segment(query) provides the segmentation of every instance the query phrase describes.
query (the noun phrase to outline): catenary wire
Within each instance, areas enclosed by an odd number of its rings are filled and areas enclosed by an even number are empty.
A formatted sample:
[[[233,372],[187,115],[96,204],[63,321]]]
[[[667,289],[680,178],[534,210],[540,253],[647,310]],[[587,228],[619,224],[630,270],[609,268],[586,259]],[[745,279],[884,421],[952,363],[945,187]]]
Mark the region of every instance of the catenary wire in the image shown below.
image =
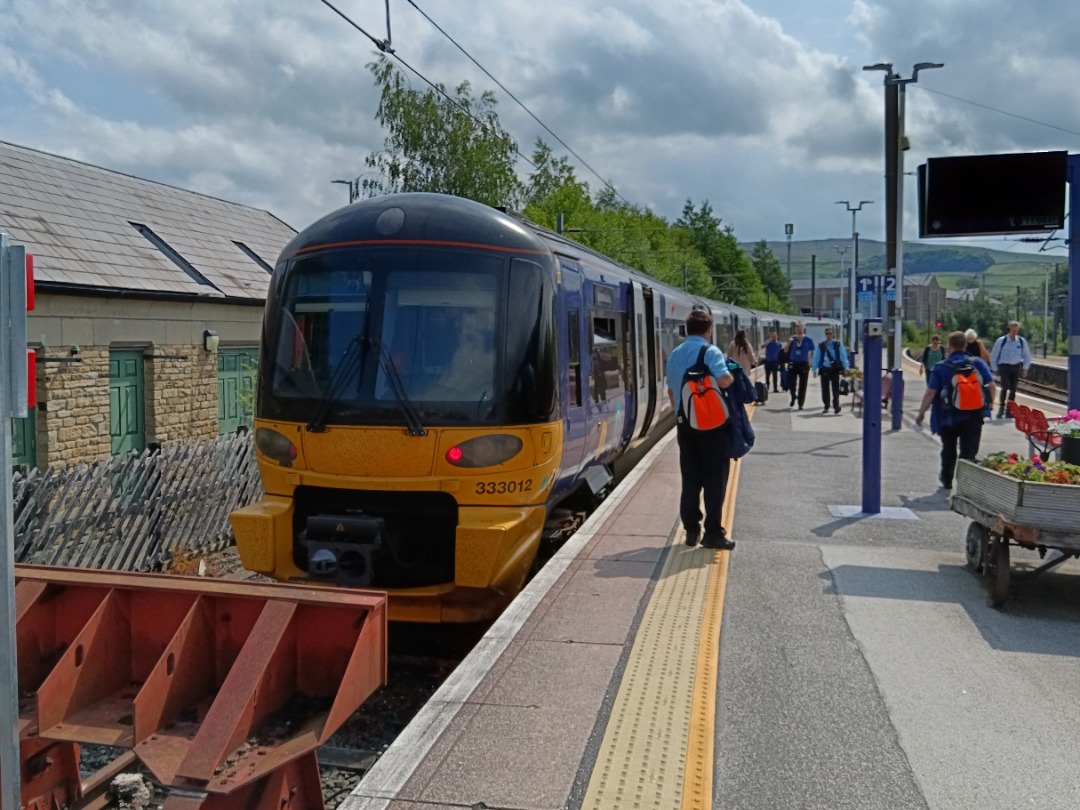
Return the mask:
[[[482,65],[460,44],[422,9],[412,0],[405,0],[438,31],[445,37],[467,58],[516,103],[535,121],[584,166],[620,199],[629,206],[631,204],[580,155],[535,114],[503,84]]]
[[[1080,132],[1044,122],[1014,113],[1003,110],[984,104],[966,99],[924,86],[915,84],[914,86],[920,90],[952,99],[964,103],[990,111],[1069,134],[1072,135],[1080,136]]]
[[[365,30],[347,15],[338,9],[327,0],[319,0],[336,13],[349,24],[373,42],[379,50],[390,55],[463,113],[467,115],[479,126],[485,131],[489,131],[488,126],[459,102],[448,94],[444,89],[429,79],[403,59],[394,49],[390,48],[386,42],[378,39]],[[515,146],[514,152],[534,169],[539,168]]]

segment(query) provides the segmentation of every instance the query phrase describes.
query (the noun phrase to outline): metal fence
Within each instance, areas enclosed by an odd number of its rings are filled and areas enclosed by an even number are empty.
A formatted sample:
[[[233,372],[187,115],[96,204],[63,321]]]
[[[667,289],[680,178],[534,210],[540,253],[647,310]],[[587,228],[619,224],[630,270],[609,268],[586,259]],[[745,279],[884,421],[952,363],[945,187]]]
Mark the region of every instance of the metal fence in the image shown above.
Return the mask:
[[[177,556],[191,556],[223,550],[233,542],[228,513],[257,499],[262,493],[251,435],[246,433],[127,455],[69,467],[16,472],[13,477],[15,545],[15,562],[132,571],[159,570]]]

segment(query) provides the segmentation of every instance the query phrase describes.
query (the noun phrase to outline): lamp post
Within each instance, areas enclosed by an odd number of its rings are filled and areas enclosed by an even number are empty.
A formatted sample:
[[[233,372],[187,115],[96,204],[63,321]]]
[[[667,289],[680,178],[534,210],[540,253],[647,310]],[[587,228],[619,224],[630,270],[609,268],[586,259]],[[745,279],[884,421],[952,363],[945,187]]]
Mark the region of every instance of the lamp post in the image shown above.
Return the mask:
[[[790,283],[791,277],[791,246],[794,227],[794,224],[790,223],[784,225],[787,242],[787,278]]]
[[[846,210],[852,213],[852,238],[853,260],[851,266],[851,310],[852,316],[850,320],[849,339],[854,350],[858,352],[858,333],[854,315],[856,299],[856,274],[859,266],[858,255],[858,235],[856,227],[856,216],[865,204],[873,204],[873,201],[864,200],[860,201],[857,206],[852,206],[850,201],[845,200],[834,203],[846,205]]]
[[[330,181],[335,184],[343,184],[348,186],[349,190],[349,203],[351,204],[360,198],[360,182],[358,177],[354,180],[344,180],[338,179]]]
[[[886,256],[887,274],[895,276],[894,300],[888,303],[888,313],[894,322],[893,344],[892,429],[899,430],[901,425],[902,393],[902,324],[904,303],[903,298],[903,199],[904,153],[909,145],[904,133],[905,91],[907,85],[917,82],[919,70],[942,68],[944,63],[920,62],[913,66],[912,77],[905,79],[895,72],[891,63],[879,63],[863,67],[867,71],[884,71],[885,109],[886,229]]]
[[[845,311],[844,302],[844,284],[845,280],[844,269],[844,262],[845,256],[849,248],[847,247],[834,246],[834,250],[839,254],[840,258],[839,283],[840,311],[839,315],[841,324],[840,330],[840,335],[842,340],[844,329],[844,315]],[[849,309],[853,312],[854,306],[854,299],[852,299]]]

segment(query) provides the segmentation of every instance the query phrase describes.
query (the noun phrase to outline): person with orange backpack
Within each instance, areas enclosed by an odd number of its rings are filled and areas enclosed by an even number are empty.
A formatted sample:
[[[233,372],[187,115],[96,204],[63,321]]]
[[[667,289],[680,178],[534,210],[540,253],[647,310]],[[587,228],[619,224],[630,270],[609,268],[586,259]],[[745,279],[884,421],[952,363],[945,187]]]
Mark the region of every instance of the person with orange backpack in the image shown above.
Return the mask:
[[[984,361],[967,353],[967,340],[964,332],[953,332],[948,339],[948,356],[930,371],[925,392],[915,419],[916,426],[922,426],[927,409],[932,407],[931,418],[931,431],[940,436],[942,442],[940,480],[942,488],[951,489],[957,458],[974,460],[978,452],[984,419],[990,417],[994,394],[991,371]]]
[[[703,309],[693,309],[686,320],[687,339],[673,350],[667,360],[666,379],[669,399],[677,414],[676,437],[679,449],[681,480],[680,515],[685,532],[685,544],[695,546],[700,538],[702,548],[734,549],[735,543],[727,537],[721,519],[731,460],[728,447],[729,411],[726,399],[720,392],[735,382],[723,352],[711,342],[713,324],[710,313]],[[700,506],[704,491],[704,537],[701,532],[702,513]]]

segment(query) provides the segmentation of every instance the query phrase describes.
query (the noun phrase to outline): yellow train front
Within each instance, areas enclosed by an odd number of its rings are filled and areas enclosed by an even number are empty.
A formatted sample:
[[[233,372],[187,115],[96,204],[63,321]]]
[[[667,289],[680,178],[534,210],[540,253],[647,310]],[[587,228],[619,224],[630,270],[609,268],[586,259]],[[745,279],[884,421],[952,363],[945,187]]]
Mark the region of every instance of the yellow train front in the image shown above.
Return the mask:
[[[281,580],[389,589],[391,619],[428,622],[481,620],[495,616],[522,586],[532,564],[560,469],[564,432],[559,407],[556,259],[538,234],[492,209],[452,197],[411,193],[362,202],[329,215],[299,234],[284,251],[273,274],[264,321],[254,433],[265,498],[231,515],[243,566]]]

